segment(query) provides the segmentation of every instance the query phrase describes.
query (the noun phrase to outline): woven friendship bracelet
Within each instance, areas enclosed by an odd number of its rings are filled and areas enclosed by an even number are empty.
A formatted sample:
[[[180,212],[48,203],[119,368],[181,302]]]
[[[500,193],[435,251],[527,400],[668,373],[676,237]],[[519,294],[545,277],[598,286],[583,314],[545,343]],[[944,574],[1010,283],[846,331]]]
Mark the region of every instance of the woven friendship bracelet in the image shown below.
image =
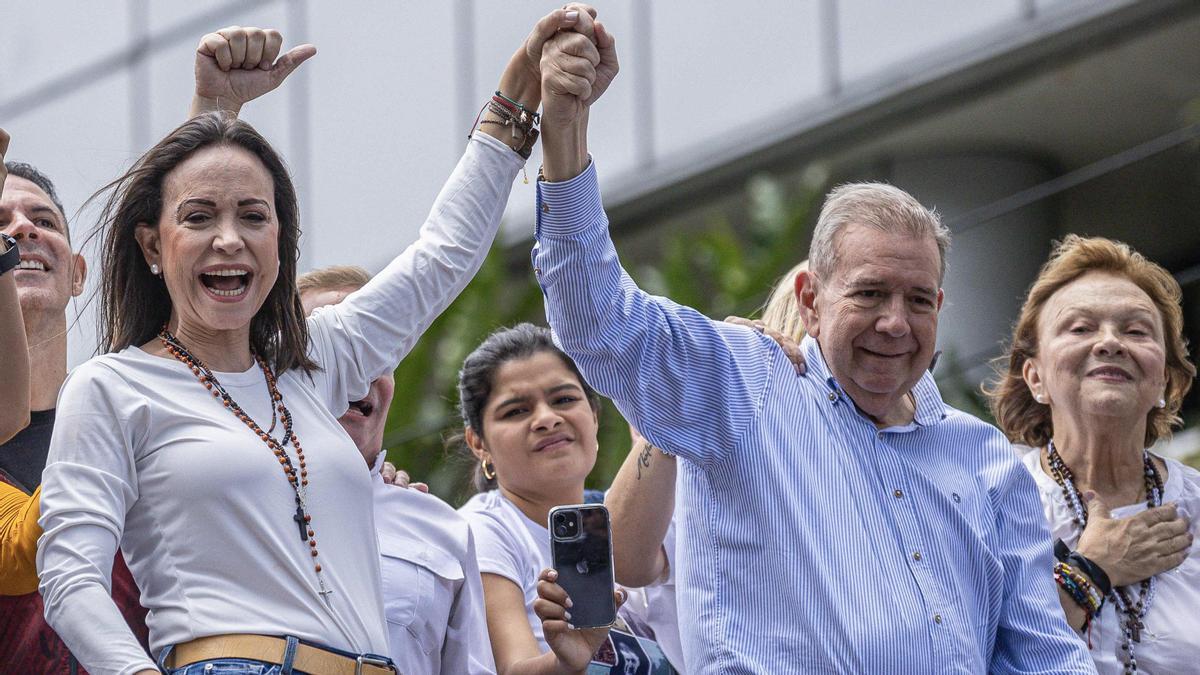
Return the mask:
[[[1054,577],[1057,582],[1087,614],[1089,620],[1099,612],[1104,602],[1104,597],[1086,577],[1068,564],[1059,561],[1054,568]]]
[[[472,132],[467,135],[469,139],[476,129],[487,124],[511,128],[511,139],[520,144],[512,149],[523,158],[528,160],[540,132],[533,126],[541,119],[539,114],[529,111],[523,105],[503,96],[498,90],[495,95],[483,105],[472,126]],[[485,110],[496,116],[499,120],[481,119]],[[524,182],[529,183],[527,177]]]
[[[497,103],[506,107],[514,113],[520,111],[529,115],[532,119],[533,123],[540,124],[540,114],[534,110],[530,110],[520,103],[504,95],[500,90],[495,91],[492,101]]]

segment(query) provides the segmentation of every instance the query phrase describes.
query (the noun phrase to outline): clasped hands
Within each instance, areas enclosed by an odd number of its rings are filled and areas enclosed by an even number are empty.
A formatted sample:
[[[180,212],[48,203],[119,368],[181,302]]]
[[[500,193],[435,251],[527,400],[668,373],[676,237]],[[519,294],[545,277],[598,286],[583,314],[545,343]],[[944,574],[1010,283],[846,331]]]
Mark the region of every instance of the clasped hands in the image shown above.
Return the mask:
[[[582,172],[587,162],[586,132],[589,107],[603,94],[619,70],[614,39],[591,7],[581,3],[572,3],[549,14],[538,22],[515,57],[523,61],[526,69],[535,73],[540,86],[539,96],[542,110],[541,135],[543,146],[543,167],[545,179],[552,182],[568,180]]]
[[[562,28],[542,42],[537,53],[541,80],[543,105],[543,134],[562,130],[579,121],[588,107],[598,100],[616,76],[619,69],[614,38],[597,16],[595,9],[582,3],[571,3],[551,15],[563,14],[570,27]],[[532,58],[537,45],[536,40],[528,40],[527,52]]]

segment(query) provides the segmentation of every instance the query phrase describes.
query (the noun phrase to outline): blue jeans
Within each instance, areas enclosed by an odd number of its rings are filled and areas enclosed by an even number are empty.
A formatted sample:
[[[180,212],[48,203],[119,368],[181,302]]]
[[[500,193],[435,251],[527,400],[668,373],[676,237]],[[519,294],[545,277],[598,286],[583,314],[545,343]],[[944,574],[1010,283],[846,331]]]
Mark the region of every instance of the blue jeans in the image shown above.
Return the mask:
[[[180,668],[164,670],[169,675],[284,675],[283,666],[246,659],[233,659],[225,658],[213,660],[197,662]],[[299,670],[288,670],[294,675],[304,675]]]
[[[286,643],[282,665],[248,659],[234,658],[221,658],[198,662],[174,669],[168,669],[165,665],[175,645],[167,646],[160,654],[157,663],[160,670],[168,675],[311,675],[292,667],[296,649],[302,640],[294,636],[283,636]],[[354,659],[359,655],[341,650],[306,642],[311,646],[315,646]]]

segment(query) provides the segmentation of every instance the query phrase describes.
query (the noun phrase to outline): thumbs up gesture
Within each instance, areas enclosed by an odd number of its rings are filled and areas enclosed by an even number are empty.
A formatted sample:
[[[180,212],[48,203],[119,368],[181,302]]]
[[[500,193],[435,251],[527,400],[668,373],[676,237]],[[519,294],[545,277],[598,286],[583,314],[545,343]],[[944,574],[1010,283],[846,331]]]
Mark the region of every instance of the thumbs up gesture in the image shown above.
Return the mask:
[[[233,26],[202,36],[197,49],[195,63],[195,93],[190,117],[212,110],[225,110],[237,115],[242,105],[275,89],[302,63],[316,53],[316,48],[308,44],[299,45],[280,56],[283,39],[278,30]]]
[[[1108,506],[1098,495],[1089,491],[1084,496],[1088,513],[1087,526],[1081,535],[1077,550],[1098,565],[1107,573],[1114,587],[1131,585],[1180,565],[1186,558],[1194,537],[1189,532],[1189,522],[1178,514],[1175,504],[1167,504],[1147,510],[1130,517],[1114,519]]]

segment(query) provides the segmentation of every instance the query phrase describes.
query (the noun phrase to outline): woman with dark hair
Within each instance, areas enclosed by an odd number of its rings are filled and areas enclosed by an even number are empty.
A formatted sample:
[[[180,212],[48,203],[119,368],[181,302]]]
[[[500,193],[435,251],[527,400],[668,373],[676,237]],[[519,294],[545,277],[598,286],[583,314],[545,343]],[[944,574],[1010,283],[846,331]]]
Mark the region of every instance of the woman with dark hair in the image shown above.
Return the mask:
[[[101,292],[101,355],[75,369],[64,386],[43,486],[39,569],[47,619],[92,674],[159,672],[135,641],[105,591],[113,553],[120,543],[148,608],[151,649],[170,673],[210,673],[215,662],[239,672],[393,673],[387,653],[370,480],[358,450],[336,421],[351,401],[362,398],[373,379],[391,370],[478,269],[497,229],[511,185],[534,140],[532,113],[540,102],[539,62],[543,40],[580,22],[578,13],[557,10],[541,20],[510,61],[482,122],[412,245],[360,291],[305,320],[295,281],[299,226],[296,194],[281,157],[247,124],[217,113],[201,114],[167,135],[114,184],[101,221],[106,229]],[[262,56],[250,48],[233,50],[235,64],[254,76]]]
[[[488,626],[498,672],[511,674],[563,672],[612,673],[635,672],[657,674],[674,672],[650,631],[630,608],[622,608],[614,628],[572,629],[563,617],[565,596],[551,567],[548,513],[555,506],[585,502],[584,482],[596,462],[599,396],[586,384],[573,362],[554,346],[548,329],[523,324],[493,333],[466,358],[458,378],[464,449],[476,461],[475,486],[479,493],[460,509],[472,526],[485,598]]]
[[[1200,517],[1200,472],[1148,450],[1181,422],[1178,412],[1196,374],[1184,338],[1180,286],[1167,271],[1119,241],[1070,235],[1056,247],[1027,294],[1008,354],[1000,360],[1000,379],[989,392],[996,421],[1013,442],[1032,446],[1022,459],[1038,486],[1060,557],[1054,572],[1066,618],[1085,638],[1099,673],[1194,673],[1200,654],[1200,547],[1195,544],[1195,526],[1187,519]]]

